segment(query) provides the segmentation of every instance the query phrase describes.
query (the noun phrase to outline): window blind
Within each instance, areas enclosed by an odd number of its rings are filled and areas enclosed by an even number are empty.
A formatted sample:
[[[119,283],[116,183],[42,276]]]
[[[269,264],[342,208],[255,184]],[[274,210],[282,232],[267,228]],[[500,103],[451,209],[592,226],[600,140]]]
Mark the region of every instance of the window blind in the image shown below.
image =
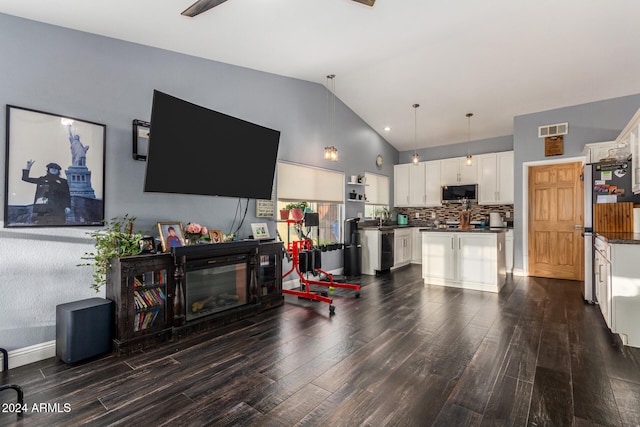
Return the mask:
[[[325,202],[344,203],[344,173],[302,165],[280,162],[278,162],[277,171],[277,198],[283,200],[302,200],[318,202]]]

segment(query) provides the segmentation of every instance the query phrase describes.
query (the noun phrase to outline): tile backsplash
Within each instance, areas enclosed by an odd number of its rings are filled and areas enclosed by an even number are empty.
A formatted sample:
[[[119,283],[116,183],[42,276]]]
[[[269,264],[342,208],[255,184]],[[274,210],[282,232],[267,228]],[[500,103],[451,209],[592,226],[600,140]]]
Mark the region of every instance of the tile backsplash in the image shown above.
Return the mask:
[[[404,208],[395,208],[397,213],[408,215],[409,222],[433,222],[432,215],[435,211],[436,219],[443,223],[447,221],[459,221],[459,213],[461,209],[460,204],[451,204],[438,207],[428,207],[422,208],[418,207]],[[471,221],[477,221],[489,223],[489,213],[494,212],[500,212],[504,221],[513,221],[514,205],[485,205],[471,204]],[[509,217],[506,216],[508,211]],[[416,213],[419,216],[416,218]]]

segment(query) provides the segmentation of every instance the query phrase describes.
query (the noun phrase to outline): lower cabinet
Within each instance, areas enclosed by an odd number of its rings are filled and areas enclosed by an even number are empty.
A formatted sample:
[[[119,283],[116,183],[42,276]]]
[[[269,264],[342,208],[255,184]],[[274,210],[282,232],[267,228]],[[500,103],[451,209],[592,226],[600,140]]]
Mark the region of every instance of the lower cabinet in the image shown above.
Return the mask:
[[[394,268],[402,267],[411,263],[412,255],[412,228],[407,228],[405,229],[394,229]]]
[[[424,231],[422,235],[422,272],[424,283],[494,292],[499,292],[505,281],[505,232],[438,232]]]
[[[513,229],[508,229],[505,234],[505,265],[506,273],[511,274],[513,273],[514,257],[514,233]]]
[[[634,244],[611,244],[609,289],[611,328],[613,332],[619,334],[623,344],[635,347],[640,347],[640,272],[633,260],[640,260],[640,245]]]
[[[419,227],[414,227],[412,230],[412,245],[411,258],[411,262],[417,264],[422,264],[422,233]]]

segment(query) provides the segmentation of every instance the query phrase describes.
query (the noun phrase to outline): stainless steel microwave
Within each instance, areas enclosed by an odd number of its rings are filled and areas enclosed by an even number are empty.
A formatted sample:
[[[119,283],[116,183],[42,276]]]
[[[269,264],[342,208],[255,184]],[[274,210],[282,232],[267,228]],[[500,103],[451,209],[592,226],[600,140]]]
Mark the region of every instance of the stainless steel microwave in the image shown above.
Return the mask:
[[[477,184],[472,184],[468,185],[459,185],[441,186],[441,199],[442,203],[460,203],[463,198],[467,199],[471,202],[477,202]]]

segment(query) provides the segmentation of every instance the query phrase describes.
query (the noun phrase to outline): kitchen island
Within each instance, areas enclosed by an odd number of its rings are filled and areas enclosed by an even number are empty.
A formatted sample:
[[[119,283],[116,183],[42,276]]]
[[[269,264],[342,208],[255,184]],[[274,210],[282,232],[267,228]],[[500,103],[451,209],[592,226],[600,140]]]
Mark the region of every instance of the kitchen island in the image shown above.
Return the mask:
[[[429,284],[492,292],[498,293],[506,281],[505,259],[505,228],[445,229],[438,229],[422,228],[422,275],[425,284]]]

